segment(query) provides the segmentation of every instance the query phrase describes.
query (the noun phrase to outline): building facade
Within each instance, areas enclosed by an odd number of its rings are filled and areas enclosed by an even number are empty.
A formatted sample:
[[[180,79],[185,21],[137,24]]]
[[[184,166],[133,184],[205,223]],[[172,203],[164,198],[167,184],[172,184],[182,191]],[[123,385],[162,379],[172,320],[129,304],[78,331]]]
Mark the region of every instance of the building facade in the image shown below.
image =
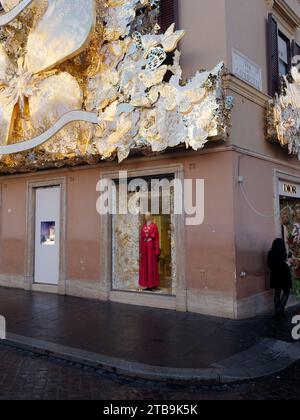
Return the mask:
[[[221,135],[211,136],[203,149],[169,148],[162,153],[132,153],[120,163],[114,158],[70,165],[60,161],[59,165],[32,167],[26,173],[15,164],[18,155],[12,153],[0,179],[1,212],[0,245],[0,285],[15,288],[141,305],[233,318],[244,318],[258,315],[271,309],[272,300],[265,257],[275,237],[284,235],[297,261],[297,227],[300,222],[300,167],[298,156],[288,152],[288,143],[283,148],[276,136],[270,140],[266,134],[272,98],[280,89],[280,77],[289,73],[293,57],[298,55],[300,40],[300,3],[296,0],[179,0],[168,19],[176,18],[176,27],[186,29],[185,37],[180,37],[181,64],[184,78],[190,78],[200,69],[210,69],[224,61],[226,70],[222,75],[225,102],[234,99],[230,122]],[[118,180],[119,171],[127,171],[128,180],[139,178],[147,182],[151,179],[204,180],[204,223],[188,227],[185,215],[164,215],[159,213],[154,216],[161,235],[161,251],[160,262],[161,288],[156,292],[144,292],[138,288],[139,236],[141,217],[134,215],[101,215],[95,210],[99,196],[99,179]],[[174,2],[162,1],[166,4],[159,13],[167,13]],[[160,17],[160,27],[165,21]]]

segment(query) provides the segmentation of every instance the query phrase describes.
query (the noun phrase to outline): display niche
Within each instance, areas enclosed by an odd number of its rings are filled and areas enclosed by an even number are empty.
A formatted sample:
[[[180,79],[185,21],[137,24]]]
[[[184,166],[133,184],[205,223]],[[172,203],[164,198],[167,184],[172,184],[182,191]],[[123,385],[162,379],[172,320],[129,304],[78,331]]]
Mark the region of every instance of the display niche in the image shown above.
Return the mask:
[[[116,214],[112,216],[112,289],[122,291],[130,291],[142,293],[152,293],[168,295],[175,295],[176,287],[176,236],[174,210],[174,188],[169,189],[170,201],[170,210],[169,214],[164,214],[162,208],[163,197],[166,192],[162,189],[158,192],[159,196],[160,208],[159,212],[154,212],[150,215],[142,214]],[[151,211],[151,180],[146,180],[149,186],[148,199],[148,210]],[[128,193],[128,202],[138,192],[134,191]],[[156,269],[158,272],[159,279],[157,282],[156,273]],[[149,216],[151,220],[147,222]],[[155,279],[151,279],[152,275]]]

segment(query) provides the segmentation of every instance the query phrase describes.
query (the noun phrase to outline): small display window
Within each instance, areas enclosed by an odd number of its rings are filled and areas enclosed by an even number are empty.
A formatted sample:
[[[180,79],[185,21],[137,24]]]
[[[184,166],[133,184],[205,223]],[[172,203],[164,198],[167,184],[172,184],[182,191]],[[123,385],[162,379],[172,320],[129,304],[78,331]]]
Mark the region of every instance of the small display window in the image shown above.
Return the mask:
[[[41,224],[41,245],[46,246],[51,246],[55,245],[56,237],[55,222],[53,221],[42,221]]]

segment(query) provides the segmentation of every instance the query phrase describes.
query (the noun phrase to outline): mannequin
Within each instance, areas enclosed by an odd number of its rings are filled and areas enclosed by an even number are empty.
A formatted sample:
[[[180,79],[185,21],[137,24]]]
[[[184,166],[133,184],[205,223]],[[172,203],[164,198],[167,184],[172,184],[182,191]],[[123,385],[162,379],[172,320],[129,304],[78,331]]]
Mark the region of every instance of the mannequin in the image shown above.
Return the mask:
[[[145,222],[143,226],[141,231],[140,242],[140,259],[139,282],[140,287],[150,291],[158,287],[160,282],[159,277],[158,256],[160,255],[159,232],[157,226],[153,221],[151,213],[147,212],[145,215]]]

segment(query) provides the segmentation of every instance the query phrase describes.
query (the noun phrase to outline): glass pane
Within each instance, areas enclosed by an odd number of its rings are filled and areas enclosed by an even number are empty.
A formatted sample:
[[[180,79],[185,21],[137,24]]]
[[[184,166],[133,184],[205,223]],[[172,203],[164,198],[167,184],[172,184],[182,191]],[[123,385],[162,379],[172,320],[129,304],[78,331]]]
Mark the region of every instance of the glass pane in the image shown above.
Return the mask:
[[[288,42],[279,35],[278,41],[279,55],[280,61],[281,59],[284,63],[288,64],[288,46]]]
[[[148,293],[148,289],[139,285],[140,269],[143,260],[141,247],[141,234],[142,230],[145,226],[145,219],[144,215],[129,214],[123,215],[118,214],[112,216],[112,290],[124,290]],[[159,275],[159,286],[150,289],[151,293],[174,295],[176,291],[176,255],[175,218],[173,214],[174,202],[174,188],[171,188],[170,197],[171,214],[162,214],[162,209],[160,209],[158,214],[153,214],[151,223],[156,225],[159,233],[159,255],[156,255]],[[136,193],[128,192],[128,200],[132,199]],[[150,189],[149,190],[149,209],[151,208]],[[160,203],[162,202],[162,190],[159,195]]]
[[[283,62],[284,61],[279,60],[279,73],[282,77],[283,76],[287,75],[288,71],[288,65]]]
[[[294,280],[294,290],[298,295],[300,292],[300,199],[296,198],[285,198],[281,197],[280,202],[281,215],[281,219],[283,234],[286,243],[290,258]]]

